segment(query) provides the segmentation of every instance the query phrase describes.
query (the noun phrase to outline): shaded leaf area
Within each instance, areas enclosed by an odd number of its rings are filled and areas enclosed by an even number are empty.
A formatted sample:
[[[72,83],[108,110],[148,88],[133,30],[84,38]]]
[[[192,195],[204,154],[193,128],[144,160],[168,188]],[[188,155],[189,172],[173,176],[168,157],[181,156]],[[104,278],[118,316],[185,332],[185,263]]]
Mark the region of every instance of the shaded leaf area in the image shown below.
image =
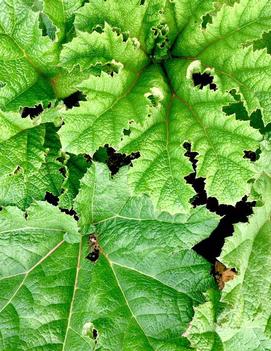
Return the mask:
[[[73,203],[74,199],[77,195],[80,187],[80,181],[86,172],[88,168],[91,164],[91,160],[88,159],[87,155],[83,155],[63,154],[62,161],[64,165],[64,169],[66,170],[65,179],[63,183],[61,194],[59,198],[59,207],[63,209],[67,209],[68,210],[73,211]]]
[[[184,147],[186,149],[185,156],[187,156],[192,164],[194,172],[187,176],[186,179],[187,183],[191,184],[197,193],[192,199],[192,203],[194,207],[205,205],[208,210],[217,214],[222,217],[216,229],[211,234],[209,238],[205,239],[193,247],[194,250],[212,263],[215,263],[216,259],[220,254],[225,241],[225,238],[232,235],[234,231],[234,227],[233,224],[241,222],[248,222],[248,218],[253,212],[253,207],[255,207],[256,203],[255,201],[248,201],[247,195],[245,196],[233,206],[231,205],[220,204],[216,198],[208,196],[205,189],[205,179],[201,177],[197,177],[197,158],[198,153],[191,150],[191,144],[185,142]],[[255,153],[250,152],[248,158],[254,158]]]
[[[119,170],[121,167],[129,165],[129,166],[133,166],[132,161],[139,158],[140,156],[140,152],[133,152],[130,154],[120,153],[116,151],[113,147],[111,147],[107,144],[103,147],[99,148],[93,156],[93,160],[96,161],[103,162],[101,163],[106,163],[111,172],[112,175],[116,174]]]
[[[240,94],[238,94],[235,90],[231,90],[230,93],[234,99],[236,101],[226,106],[223,107],[223,111],[228,115],[230,115],[234,114],[237,120],[250,121],[250,125],[254,128],[259,130],[261,134],[266,135],[270,135],[271,131],[271,123],[264,124],[262,110],[258,109],[250,114],[248,112],[241,98]]]

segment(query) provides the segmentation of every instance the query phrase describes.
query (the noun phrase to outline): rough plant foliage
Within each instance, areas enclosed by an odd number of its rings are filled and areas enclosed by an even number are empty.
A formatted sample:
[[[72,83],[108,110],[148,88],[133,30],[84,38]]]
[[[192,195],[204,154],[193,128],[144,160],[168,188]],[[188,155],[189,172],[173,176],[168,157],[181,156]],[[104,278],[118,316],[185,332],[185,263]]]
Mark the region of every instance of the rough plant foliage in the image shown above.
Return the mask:
[[[0,0],[0,282],[0,351],[42,350],[47,351],[189,351],[271,351],[270,267],[271,263],[271,166],[271,59],[270,54],[271,0]]]

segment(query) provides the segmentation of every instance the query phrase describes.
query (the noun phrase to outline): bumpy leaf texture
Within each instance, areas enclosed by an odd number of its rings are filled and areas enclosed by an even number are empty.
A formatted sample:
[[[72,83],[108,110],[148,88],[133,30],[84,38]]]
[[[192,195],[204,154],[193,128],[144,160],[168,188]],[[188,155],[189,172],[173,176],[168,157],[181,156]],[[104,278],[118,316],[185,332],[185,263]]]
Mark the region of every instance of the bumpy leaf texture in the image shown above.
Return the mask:
[[[210,350],[220,351],[271,350],[269,294],[270,282],[268,271],[270,264],[270,190],[271,60],[270,56],[271,0],[45,0],[0,0],[0,270],[1,274],[0,319],[0,351],[43,350],[165,351]],[[225,286],[221,296],[210,273],[211,265],[192,250],[195,244],[208,237],[218,224],[218,216],[203,207],[193,208],[192,203],[197,191],[185,179],[193,172],[192,177],[202,177],[208,197],[215,197],[220,204],[233,205],[246,195],[257,200],[257,206],[248,223],[235,225],[235,234],[227,240],[220,259],[227,267],[237,269],[236,278]],[[134,154],[132,164],[110,174],[110,162],[97,155],[110,149],[127,158]],[[189,144],[196,159],[192,165],[184,146]],[[253,155],[252,161],[245,155]]]

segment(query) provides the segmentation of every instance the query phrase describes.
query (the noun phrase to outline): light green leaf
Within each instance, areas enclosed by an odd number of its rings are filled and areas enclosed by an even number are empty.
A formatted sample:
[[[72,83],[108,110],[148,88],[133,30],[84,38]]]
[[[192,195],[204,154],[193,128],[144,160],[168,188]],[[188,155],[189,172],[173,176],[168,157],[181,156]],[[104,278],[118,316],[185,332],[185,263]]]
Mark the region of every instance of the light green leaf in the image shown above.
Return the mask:
[[[236,3],[233,7],[224,5],[213,19],[213,23],[208,25],[206,29],[198,28],[198,29],[187,27],[185,31],[181,33],[174,49],[174,54],[189,60],[200,60],[203,66],[214,68],[216,73],[220,79],[219,88],[224,91],[228,91],[232,89],[237,89],[242,95],[249,113],[259,108],[263,110],[264,121],[268,124],[271,120],[270,97],[270,92],[271,60],[269,55],[264,51],[253,52],[251,47],[244,48],[245,45],[261,37],[264,32],[270,30],[271,22],[271,2],[266,0],[261,0],[256,3],[250,0],[241,0],[240,3]]]
[[[78,85],[78,89],[86,93],[88,101],[80,103],[80,107],[67,111],[64,116],[65,122],[59,133],[64,150],[75,154],[86,153],[93,155],[98,148],[107,144],[126,153],[139,151],[141,157],[133,163],[134,167],[130,171],[129,182],[135,193],[143,192],[149,194],[158,208],[174,212],[187,212],[190,208],[189,200],[194,193],[190,186],[185,183],[184,177],[192,172],[192,167],[184,156],[183,143],[189,140],[193,145],[193,150],[199,152],[198,175],[206,178],[208,195],[217,197],[220,202],[233,204],[250,191],[250,186],[247,182],[257,173],[249,160],[243,159],[244,151],[258,149],[261,138],[259,133],[250,127],[248,122],[236,121],[233,116],[227,118],[222,111],[223,107],[235,101],[228,92],[222,93],[219,89],[215,92],[193,88],[192,74],[201,71],[202,64],[198,60],[192,61],[180,59],[172,59],[160,64],[150,64],[145,68],[147,61],[139,48],[134,47],[132,37],[123,42],[124,37],[106,24],[102,32],[78,32],[78,37],[65,46],[62,55],[62,65],[72,71],[77,64],[84,70],[90,67],[102,66],[101,76],[91,77]],[[106,63],[119,65],[112,77],[104,72]],[[245,48],[242,53],[260,54]],[[201,10],[205,13],[213,7],[208,5]],[[177,12],[189,5],[184,1]],[[215,81],[218,86],[222,79],[216,75]],[[253,101],[249,92],[246,91],[249,101]],[[84,19],[93,17],[85,12]],[[200,18],[200,11],[195,13],[195,17]],[[269,100],[265,100],[265,106],[269,104]],[[128,135],[124,135],[124,130],[128,130]],[[173,1],[172,6],[177,6]]]
[[[259,146],[259,142],[262,138],[259,132],[249,126],[249,122],[235,120],[234,116],[227,116],[222,113],[221,107],[226,105],[233,101],[231,97],[218,91],[214,92],[207,88],[199,90],[192,87],[192,76],[194,65],[180,60],[173,60],[167,65],[168,73],[177,96],[175,105],[172,108],[172,114],[179,122],[179,129],[180,139],[192,142],[192,149],[199,152],[197,168],[197,175],[206,178],[206,189],[209,196],[213,196],[218,198],[220,202],[233,204],[241,198],[243,194],[249,193],[250,187],[248,181],[255,176],[256,171],[252,163],[248,160],[243,158],[245,150],[256,150]],[[183,80],[184,76],[191,79]]]
[[[271,211],[271,178],[264,174],[255,184],[255,191],[261,194],[264,206],[254,208],[254,215],[250,217],[249,223],[236,224],[234,235],[226,240],[220,259],[227,267],[236,267],[237,275],[234,280],[226,284],[221,300],[223,307],[222,311],[217,315],[217,320],[211,317],[217,307],[217,302],[208,302],[196,309],[196,315],[187,333],[191,342],[199,351],[212,350],[213,338],[219,338],[223,345],[222,351],[230,351],[234,349],[242,351],[254,351],[271,350],[270,319],[271,315],[270,294],[271,281],[269,271],[271,262],[270,237],[271,223],[270,219]],[[209,337],[205,334],[209,331]]]
[[[136,38],[139,42],[143,49],[149,53],[153,48],[155,43],[156,35],[153,29],[159,25],[161,16],[162,15],[161,11],[166,3],[165,0],[146,0],[144,1],[132,0],[128,2],[111,0],[104,2],[104,0],[96,0],[98,1],[88,3],[78,11],[75,21],[75,25],[78,30],[91,32],[97,28],[103,28],[105,22],[109,23],[112,27],[118,28],[120,32],[125,33],[132,38]]]

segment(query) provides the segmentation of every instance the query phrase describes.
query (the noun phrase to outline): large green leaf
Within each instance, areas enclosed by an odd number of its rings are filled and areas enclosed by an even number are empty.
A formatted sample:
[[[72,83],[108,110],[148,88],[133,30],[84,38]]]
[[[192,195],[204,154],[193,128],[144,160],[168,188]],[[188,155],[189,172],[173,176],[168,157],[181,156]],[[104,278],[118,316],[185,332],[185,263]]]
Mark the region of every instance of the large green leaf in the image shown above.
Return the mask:
[[[26,216],[18,209],[11,207],[0,211],[1,266],[3,288],[1,292],[2,308],[0,316],[1,325],[9,326],[1,330],[0,346],[3,351],[12,350],[27,350],[41,347],[45,350],[91,350],[96,342],[98,348],[112,350],[189,350],[187,342],[181,335],[186,328],[193,314],[192,306],[203,301],[201,293],[214,284],[209,273],[210,265],[191,249],[194,244],[208,236],[217,224],[219,220],[203,208],[195,210],[189,215],[172,215],[156,212],[148,197],[131,197],[127,184],[127,170],[123,169],[113,180],[104,165],[93,164],[83,179],[81,189],[76,200],[76,209],[80,216],[80,223],[83,234],[95,233],[100,246],[100,256],[95,264],[84,258],[88,252],[87,236],[83,236],[80,244],[69,245],[62,240],[65,232],[67,241],[73,242],[77,240],[76,226],[72,218],[59,213],[56,207],[42,203],[32,204]],[[98,331],[97,341],[93,340],[92,327]]]
[[[237,121],[232,117],[226,117],[222,111],[223,107],[235,101],[229,93],[209,91],[207,87],[202,91],[193,87],[192,74],[201,71],[201,65],[199,61],[192,62],[180,59],[170,60],[159,65],[150,63],[132,38],[125,38],[106,23],[102,32],[78,32],[78,36],[70,43],[66,44],[61,56],[63,66],[72,71],[78,64],[83,71],[91,66],[100,65],[103,72],[98,76],[92,76],[77,86],[86,94],[88,101],[80,103],[80,107],[65,112],[65,124],[60,130],[60,137],[65,150],[76,154],[85,152],[92,155],[101,146],[109,144],[115,148],[129,153],[139,151],[141,156],[139,160],[135,161],[130,173],[129,181],[136,193],[143,192],[150,194],[155,204],[162,209],[187,212],[190,208],[189,199],[194,195],[192,190],[183,179],[193,170],[184,156],[183,143],[189,140],[193,145],[193,150],[199,152],[199,175],[206,178],[208,194],[216,197],[222,202],[233,204],[249,191],[250,186],[247,182],[255,175],[255,169],[247,159],[243,159],[243,151],[257,149],[261,137],[259,133],[251,128],[248,122]],[[116,70],[111,76],[106,71],[108,63],[115,66]],[[129,131],[128,135],[124,135],[125,130]]]
[[[229,351],[235,349],[239,351],[254,351],[271,350],[271,331],[270,326],[271,314],[270,293],[271,281],[269,271],[271,260],[271,246],[270,237],[271,223],[270,219],[271,211],[270,197],[271,193],[271,178],[264,174],[256,183],[254,191],[262,195],[263,206],[255,208],[254,214],[250,219],[249,223],[236,225],[233,237],[227,239],[220,260],[228,267],[236,267],[237,275],[235,279],[228,283],[223,291],[221,301],[224,305],[217,312],[219,301],[213,299],[196,308],[196,314],[187,332],[193,346],[200,351],[218,350]],[[213,344],[220,345],[216,350]]]

